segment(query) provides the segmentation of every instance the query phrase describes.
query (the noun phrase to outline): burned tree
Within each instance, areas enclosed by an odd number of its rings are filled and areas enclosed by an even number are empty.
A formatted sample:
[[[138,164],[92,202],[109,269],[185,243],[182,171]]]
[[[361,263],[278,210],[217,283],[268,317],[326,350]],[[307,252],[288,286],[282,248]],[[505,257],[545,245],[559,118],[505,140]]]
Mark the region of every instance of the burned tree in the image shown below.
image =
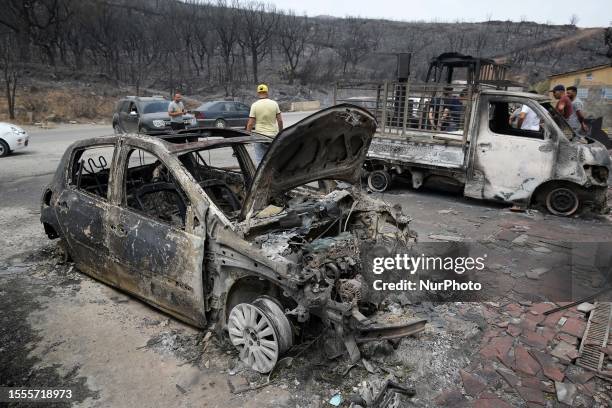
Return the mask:
[[[259,75],[258,68],[269,50],[270,40],[279,21],[279,15],[274,7],[263,3],[250,2],[243,5],[239,12],[242,29],[240,34],[239,41],[250,54],[253,77],[253,83],[259,83]]]
[[[4,83],[6,100],[7,100],[9,119],[15,119],[15,103],[17,83],[19,78],[19,72],[17,64],[17,57],[15,53],[18,48],[16,39],[14,34],[10,32],[7,32],[0,34],[0,69],[2,73],[2,78]]]
[[[289,84],[293,84],[297,71],[297,69],[306,49],[306,45],[311,35],[308,17],[304,16],[296,16],[294,13],[290,12],[282,17],[278,27],[278,36],[281,50],[285,59],[287,70]]]

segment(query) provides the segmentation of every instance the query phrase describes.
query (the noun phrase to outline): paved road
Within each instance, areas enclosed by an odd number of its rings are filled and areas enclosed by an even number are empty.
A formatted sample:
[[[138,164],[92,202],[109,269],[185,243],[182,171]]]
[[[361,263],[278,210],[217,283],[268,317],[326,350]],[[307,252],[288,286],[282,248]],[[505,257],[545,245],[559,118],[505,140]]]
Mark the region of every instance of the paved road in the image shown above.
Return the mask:
[[[77,140],[112,134],[112,129],[110,125],[61,125],[54,129],[26,128],[30,135],[30,146],[26,149],[16,152],[10,156],[0,159],[0,208],[7,206],[17,206],[34,209],[39,207],[39,195],[46,184],[50,181],[65,150],[71,143]],[[290,126],[313,112],[293,112],[283,114],[285,126]]]

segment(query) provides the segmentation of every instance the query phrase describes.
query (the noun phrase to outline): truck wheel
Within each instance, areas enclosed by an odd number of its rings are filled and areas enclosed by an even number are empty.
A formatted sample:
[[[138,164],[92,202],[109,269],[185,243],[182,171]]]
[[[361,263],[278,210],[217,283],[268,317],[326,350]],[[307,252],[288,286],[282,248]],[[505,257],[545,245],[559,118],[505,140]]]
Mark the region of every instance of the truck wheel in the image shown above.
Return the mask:
[[[385,191],[388,187],[390,183],[391,178],[388,172],[384,170],[375,170],[368,175],[368,187],[372,190],[377,192],[381,192]]]
[[[580,200],[576,189],[568,186],[560,186],[551,188],[546,195],[545,202],[547,208],[550,213],[560,216],[571,216],[577,211],[580,205]]]
[[[241,303],[233,307],[229,315],[227,326],[231,343],[238,349],[241,360],[252,369],[261,373],[268,373],[274,368],[280,356],[288,350],[293,344],[293,336],[290,322],[279,305],[270,297],[260,297],[251,303]]]
[[[220,128],[222,129],[226,128],[227,125],[225,120],[221,119],[217,119],[214,123],[214,125],[216,128]]]
[[[10,149],[8,145],[5,141],[1,140],[0,141],[0,157],[2,157],[6,156],[10,153]]]

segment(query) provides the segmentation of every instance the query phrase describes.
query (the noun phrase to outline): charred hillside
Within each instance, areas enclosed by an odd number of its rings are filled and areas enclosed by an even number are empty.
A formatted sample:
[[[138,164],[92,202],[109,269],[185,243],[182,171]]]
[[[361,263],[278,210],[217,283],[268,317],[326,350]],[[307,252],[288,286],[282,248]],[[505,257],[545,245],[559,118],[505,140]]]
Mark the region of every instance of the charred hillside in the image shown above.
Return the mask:
[[[376,80],[392,77],[395,66],[394,52],[412,52],[412,77],[423,78],[429,59],[443,52],[459,52],[476,56],[492,57],[512,65],[511,75],[526,82],[540,82],[550,73],[608,62],[605,28],[580,29],[573,25],[553,25],[530,22],[490,21],[475,23],[434,23],[418,21],[395,21],[355,18],[305,17],[267,5],[238,0],[207,3],[192,1],[126,0],[6,0],[0,11],[1,64],[8,95],[16,82],[16,94],[24,86],[71,80],[111,86],[129,86],[137,94],[149,88],[168,92],[178,88],[189,94],[205,96],[212,93],[235,96],[256,82],[322,88],[339,79]],[[307,98],[308,92],[299,91]]]

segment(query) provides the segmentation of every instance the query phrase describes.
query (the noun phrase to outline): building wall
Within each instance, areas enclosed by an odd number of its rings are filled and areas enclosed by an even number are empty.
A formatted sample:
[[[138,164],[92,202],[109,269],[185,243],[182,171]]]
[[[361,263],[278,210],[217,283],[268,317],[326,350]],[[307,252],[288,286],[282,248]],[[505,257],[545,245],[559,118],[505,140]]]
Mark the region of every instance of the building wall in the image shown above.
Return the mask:
[[[565,75],[551,76],[551,87],[560,84],[566,87],[571,86],[582,86],[586,87],[595,86],[607,86],[612,87],[612,67],[607,67],[589,71],[587,70],[575,73],[570,73]]]
[[[603,117],[603,127],[612,137],[612,67],[607,67],[594,70],[586,70],[574,73],[570,73],[565,75],[550,76],[550,88],[560,84],[566,87],[575,85],[578,89],[578,97],[582,99],[585,104],[585,110],[586,116],[596,118]]]

